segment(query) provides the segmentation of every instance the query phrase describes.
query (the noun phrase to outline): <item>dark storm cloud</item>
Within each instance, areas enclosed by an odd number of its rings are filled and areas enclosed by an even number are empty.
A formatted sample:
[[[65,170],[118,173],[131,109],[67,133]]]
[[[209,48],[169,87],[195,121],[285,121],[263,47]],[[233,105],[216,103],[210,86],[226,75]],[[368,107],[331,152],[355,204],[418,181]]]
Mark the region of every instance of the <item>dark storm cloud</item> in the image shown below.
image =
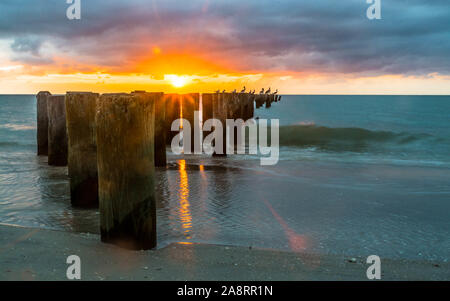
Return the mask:
[[[50,64],[54,61],[52,59],[45,57],[41,55],[40,51],[42,44],[42,39],[36,38],[18,37],[14,41],[10,46],[14,53],[11,59],[14,61],[25,63],[31,65],[41,65]]]
[[[64,0],[3,0],[0,4],[0,37],[16,40],[10,47],[16,52],[25,51],[39,53],[40,44],[28,44],[19,41],[35,41],[48,42],[61,51],[83,62],[117,66],[134,59],[136,55],[147,51],[152,44],[171,49],[195,48],[211,55],[236,60],[236,66],[243,70],[278,70],[359,73],[370,74],[407,74],[424,75],[435,72],[450,75],[450,2],[446,0],[421,1],[417,0],[382,0],[382,20],[369,21],[366,17],[366,0],[346,0],[264,1],[260,0],[242,1],[233,0],[215,1],[210,0],[176,1],[172,0],[156,1],[137,0],[133,1],[99,0],[82,1],[82,21],[68,21],[65,16],[67,5]]]
[[[42,44],[40,40],[36,39],[22,38],[18,38],[14,40],[14,41],[11,45],[11,49],[16,52],[26,53],[30,53],[34,55],[39,55],[39,50]]]

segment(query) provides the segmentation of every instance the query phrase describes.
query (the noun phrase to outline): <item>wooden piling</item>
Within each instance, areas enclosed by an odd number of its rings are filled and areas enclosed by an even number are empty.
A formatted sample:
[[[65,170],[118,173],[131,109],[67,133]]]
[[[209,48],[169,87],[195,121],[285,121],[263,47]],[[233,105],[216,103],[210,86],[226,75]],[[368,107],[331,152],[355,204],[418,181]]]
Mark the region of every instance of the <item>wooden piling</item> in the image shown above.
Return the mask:
[[[232,93],[231,96],[230,100],[227,102],[228,106],[228,110],[227,118],[232,119],[237,119],[242,118],[241,113],[241,103],[242,99],[241,98],[241,94],[236,93]]]
[[[244,93],[240,94],[240,106],[241,110],[240,117],[241,118],[245,121],[249,119],[253,118],[253,108],[254,110],[253,101],[253,95],[248,93]]]
[[[273,100],[273,95],[266,94],[265,97],[265,108],[270,108],[271,106],[271,104]]]
[[[165,122],[166,118],[166,107],[164,93],[160,92],[155,93],[151,93],[155,98],[155,136],[154,140],[155,150],[155,158],[154,162],[156,167],[164,167],[167,165],[166,150],[166,136],[167,134]],[[132,92],[132,94],[147,93],[146,91],[137,90]]]
[[[203,93],[202,96],[202,118],[203,124],[208,120],[213,118],[213,95],[215,94],[207,93]],[[208,135],[211,133],[208,131],[203,131],[203,139]]]
[[[166,138],[165,115],[165,101],[163,93],[152,93],[155,99],[155,159],[155,166],[160,167],[164,167],[167,165],[166,150]]]
[[[267,95],[263,94],[258,94],[260,95],[256,95],[255,101],[256,103],[256,107],[257,109],[261,107],[265,102],[265,96]]]
[[[246,120],[250,119],[254,117],[255,101],[255,95],[252,94],[248,95],[248,96],[246,108]]]
[[[178,132],[172,132],[171,130],[171,126],[174,120],[179,119],[180,117],[181,111],[181,96],[178,94],[166,94],[164,95],[165,109],[165,118],[166,144],[170,145],[172,140],[177,133]]]
[[[48,121],[48,164],[52,166],[67,166],[68,148],[67,144],[66,121],[65,96],[49,96],[47,99]]]
[[[96,131],[95,124],[96,104],[99,94],[86,92],[68,92],[66,95],[66,121],[68,140],[68,171],[70,180],[71,202],[72,206],[78,207],[89,208],[98,207],[98,184],[97,161]]]
[[[238,95],[239,101],[238,108],[239,112],[238,115],[239,117],[237,118],[243,119],[245,122],[246,118],[245,118],[246,113],[246,109],[247,93],[241,93]]]
[[[235,93],[231,94],[231,101],[228,102],[228,106],[229,106],[228,110],[227,118],[235,120],[240,119],[244,119],[244,98],[245,94],[241,93]],[[233,142],[234,148],[236,151],[237,147],[238,139],[237,140],[238,129],[237,127],[233,127]]]
[[[213,117],[218,120],[222,123],[223,133],[223,148],[220,153],[218,153],[214,152],[213,156],[226,156],[226,120],[228,117],[228,107],[227,102],[231,99],[231,95],[228,93],[217,93],[213,95]]]
[[[37,101],[37,156],[48,156],[48,119],[47,100],[51,93],[46,91],[41,91],[36,95]]]
[[[195,121],[194,116],[195,111],[199,111],[199,93],[192,93],[188,94],[182,94],[182,117],[187,120],[190,124],[191,130],[191,152],[194,153],[194,147],[196,142],[199,143],[200,136],[199,133],[195,134],[195,129],[197,125]]]
[[[155,104],[157,96],[153,94],[135,94],[131,95],[103,95],[99,98],[96,117],[97,151],[98,166],[101,237],[102,242],[112,243],[130,249],[150,249],[156,247],[156,214],[155,195],[154,140]]]

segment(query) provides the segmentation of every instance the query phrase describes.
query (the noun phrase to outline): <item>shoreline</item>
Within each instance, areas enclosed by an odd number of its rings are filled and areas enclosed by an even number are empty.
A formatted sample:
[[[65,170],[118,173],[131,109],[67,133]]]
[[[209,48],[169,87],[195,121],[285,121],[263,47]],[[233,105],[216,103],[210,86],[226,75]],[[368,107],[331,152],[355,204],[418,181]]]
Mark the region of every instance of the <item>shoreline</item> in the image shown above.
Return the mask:
[[[98,235],[73,233],[60,231],[4,225],[0,225],[0,280],[67,280],[66,273],[68,266],[65,261],[69,255],[78,255],[81,260],[81,270],[82,280],[124,280],[189,281],[198,280],[233,281],[330,280],[349,280],[362,281],[367,280],[366,271],[370,264],[365,264],[365,258],[354,256],[322,255],[233,246],[202,244],[173,243],[163,248],[149,251],[132,251],[121,249],[112,245],[101,243]],[[381,258],[382,280],[434,280],[441,281],[450,279],[450,263],[421,260],[410,260]]]

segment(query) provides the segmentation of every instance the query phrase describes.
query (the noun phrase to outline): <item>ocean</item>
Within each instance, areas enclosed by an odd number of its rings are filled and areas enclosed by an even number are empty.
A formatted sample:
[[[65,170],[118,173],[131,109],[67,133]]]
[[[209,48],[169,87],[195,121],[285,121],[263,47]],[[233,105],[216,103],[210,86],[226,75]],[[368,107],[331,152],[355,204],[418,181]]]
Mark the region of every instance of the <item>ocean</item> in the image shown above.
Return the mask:
[[[158,245],[163,247],[173,242],[235,245],[321,254],[340,254],[360,256],[378,255],[384,257],[449,261],[450,255],[450,96],[283,96],[281,103],[274,103],[270,109],[260,108],[255,111],[255,117],[280,120],[280,160],[276,166],[260,166],[259,156],[233,155],[226,158],[214,158],[204,155],[177,156],[168,150],[169,163],[167,169],[157,169],[157,187]],[[65,231],[99,233],[99,210],[71,209],[67,168],[48,167],[46,157],[36,157],[36,101],[34,95],[2,95],[0,99],[0,223]]]

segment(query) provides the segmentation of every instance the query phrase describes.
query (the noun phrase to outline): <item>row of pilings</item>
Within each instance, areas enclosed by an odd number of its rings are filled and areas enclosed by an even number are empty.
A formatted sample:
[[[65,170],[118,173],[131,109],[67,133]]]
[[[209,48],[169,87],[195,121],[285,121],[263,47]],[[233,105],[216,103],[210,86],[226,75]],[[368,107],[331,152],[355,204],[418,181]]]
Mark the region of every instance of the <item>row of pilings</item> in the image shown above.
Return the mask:
[[[48,156],[48,164],[54,166],[68,166],[71,202],[74,207],[91,208],[99,207],[100,215],[101,238],[103,242],[113,243],[129,249],[150,249],[156,247],[155,167],[165,167],[167,162],[166,146],[178,132],[171,131],[172,122],[182,117],[194,125],[194,111],[200,111],[200,93],[178,94],[148,93],[144,91],[136,91],[131,93],[100,94],[88,92],[68,92],[64,95],[53,95],[48,92],[38,92],[37,97],[37,134],[38,156]],[[227,118],[248,120],[254,117],[254,109],[264,105],[268,108],[280,99],[278,95],[238,93],[202,93],[202,115],[203,121],[213,118],[219,119],[224,125]]]

